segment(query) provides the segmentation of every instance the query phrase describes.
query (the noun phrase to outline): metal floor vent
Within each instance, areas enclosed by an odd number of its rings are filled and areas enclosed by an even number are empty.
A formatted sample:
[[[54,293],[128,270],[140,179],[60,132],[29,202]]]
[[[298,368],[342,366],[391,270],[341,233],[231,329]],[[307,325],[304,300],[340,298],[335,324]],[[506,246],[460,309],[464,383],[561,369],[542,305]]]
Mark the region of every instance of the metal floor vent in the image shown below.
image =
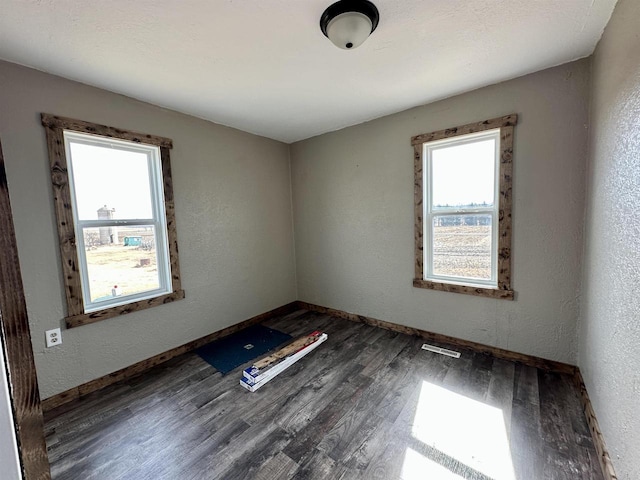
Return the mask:
[[[439,347],[433,345],[427,344],[423,344],[422,347],[423,350],[427,350],[436,353],[456,358],[460,358],[460,352],[458,352]]]

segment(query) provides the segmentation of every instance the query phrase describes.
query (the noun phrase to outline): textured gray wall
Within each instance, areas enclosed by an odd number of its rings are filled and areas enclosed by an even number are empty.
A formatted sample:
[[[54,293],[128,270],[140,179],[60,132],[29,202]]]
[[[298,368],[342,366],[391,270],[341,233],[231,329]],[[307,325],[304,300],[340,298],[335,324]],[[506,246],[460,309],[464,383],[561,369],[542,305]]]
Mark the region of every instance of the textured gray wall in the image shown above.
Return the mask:
[[[295,273],[291,210],[289,157],[287,145],[146,104],[129,98],[8,63],[0,62],[0,134],[3,144],[17,238],[41,395],[45,398],[296,299]],[[49,349],[44,348],[44,330],[60,326],[65,313],[57,237],[44,129],[40,124],[40,111],[173,138],[172,163],[182,283],[186,293],[185,300],[81,327],[63,331],[63,345]]]
[[[633,480],[640,478],[640,308],[640,39],[639,32],[640,4],[637,0],[622,0],[618,4],[597,48],[593,60],[592,105],[586,217],[583,296],[579,341],[579,362],[593,406],[614,464],[620,479]]]
[[[589,60],[581,60],[338,131],[293,144],[291,152],[297,273],[300,300],[323,305],[525,353],[575,364],[584,205],[584,189],[588,112]],[[414,288],[412,282],[414,268],[413,185],[413,151],[409,139],[414,135],[512,113],[520,114],[515,133],[514,167],[513,286],[518,296],[514,302]]]

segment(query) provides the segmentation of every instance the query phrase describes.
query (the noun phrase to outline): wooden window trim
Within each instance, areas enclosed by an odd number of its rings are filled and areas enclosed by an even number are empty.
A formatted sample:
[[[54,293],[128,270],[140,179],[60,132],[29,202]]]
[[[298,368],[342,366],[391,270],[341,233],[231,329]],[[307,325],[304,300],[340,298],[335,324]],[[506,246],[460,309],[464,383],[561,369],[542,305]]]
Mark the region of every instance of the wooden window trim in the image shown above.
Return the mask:
[[[24,480],[38,479],[47,480],[51,478],[44,433],[44,425],[34,359],[26,304],[20,268],[8,187],[1,144],[0,146],[0,339],[0,355],[5,355],[8,385],[20,461],[20,466]]]
[[[153,135],[145,134],[63,117],[42,113],[41,119],[46,132],[48,150],[51,172],[55,207],[67,306],[66,327],[70,328],[80,326],[171,302],[186,297],[182,288],[179,266],[175,208],[170,160],[170,150],[173,145],[171,139]],[[172,293],[87,313],[84,308],[78,257],[76,247],[76,241],[64,138],[64,130],[118,139],[138,143],[159,146],[162,167],[164,199],[171,272]]]
[[[461,293],[500,299],[513,300],[515,295],[511,287],[512,187],[513,153],[513,140],[514,128],[517,123],[517,114],[512,114],[501,117],[415,136],[411,138],[411,143],[414,148],[414,211],[415,269],[413,285],[415,287],[448,292]],[[498,242],[497,263],[498,271],[497,288],[490,288],[424,280],[423,195],[423,144],[428,142],[500,128],[499,205]]]

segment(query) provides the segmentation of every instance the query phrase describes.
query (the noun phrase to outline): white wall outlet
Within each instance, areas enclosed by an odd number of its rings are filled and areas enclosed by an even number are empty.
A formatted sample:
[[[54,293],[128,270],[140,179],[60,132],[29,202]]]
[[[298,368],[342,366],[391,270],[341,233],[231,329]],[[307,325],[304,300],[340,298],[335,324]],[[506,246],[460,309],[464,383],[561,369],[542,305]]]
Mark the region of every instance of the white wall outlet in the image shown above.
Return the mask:
[[[47,348],[62,344],[61,328],[57,328],[50,330],[46,331],[46,346]]]

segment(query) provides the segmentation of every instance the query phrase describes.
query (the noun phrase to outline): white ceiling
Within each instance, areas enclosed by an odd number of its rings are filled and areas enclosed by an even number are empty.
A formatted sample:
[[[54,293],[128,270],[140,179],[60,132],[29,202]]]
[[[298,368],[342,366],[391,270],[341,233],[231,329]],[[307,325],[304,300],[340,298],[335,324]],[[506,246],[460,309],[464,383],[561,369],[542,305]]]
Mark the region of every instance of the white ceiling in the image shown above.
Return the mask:
[[[382,16],[378,28],[358,50],[339,50],[319,30],[319,18],[331,0],[0,0],[0,58],[288,143],[361,122],[559,64],[592,54],[617,0],[374,0]]]

